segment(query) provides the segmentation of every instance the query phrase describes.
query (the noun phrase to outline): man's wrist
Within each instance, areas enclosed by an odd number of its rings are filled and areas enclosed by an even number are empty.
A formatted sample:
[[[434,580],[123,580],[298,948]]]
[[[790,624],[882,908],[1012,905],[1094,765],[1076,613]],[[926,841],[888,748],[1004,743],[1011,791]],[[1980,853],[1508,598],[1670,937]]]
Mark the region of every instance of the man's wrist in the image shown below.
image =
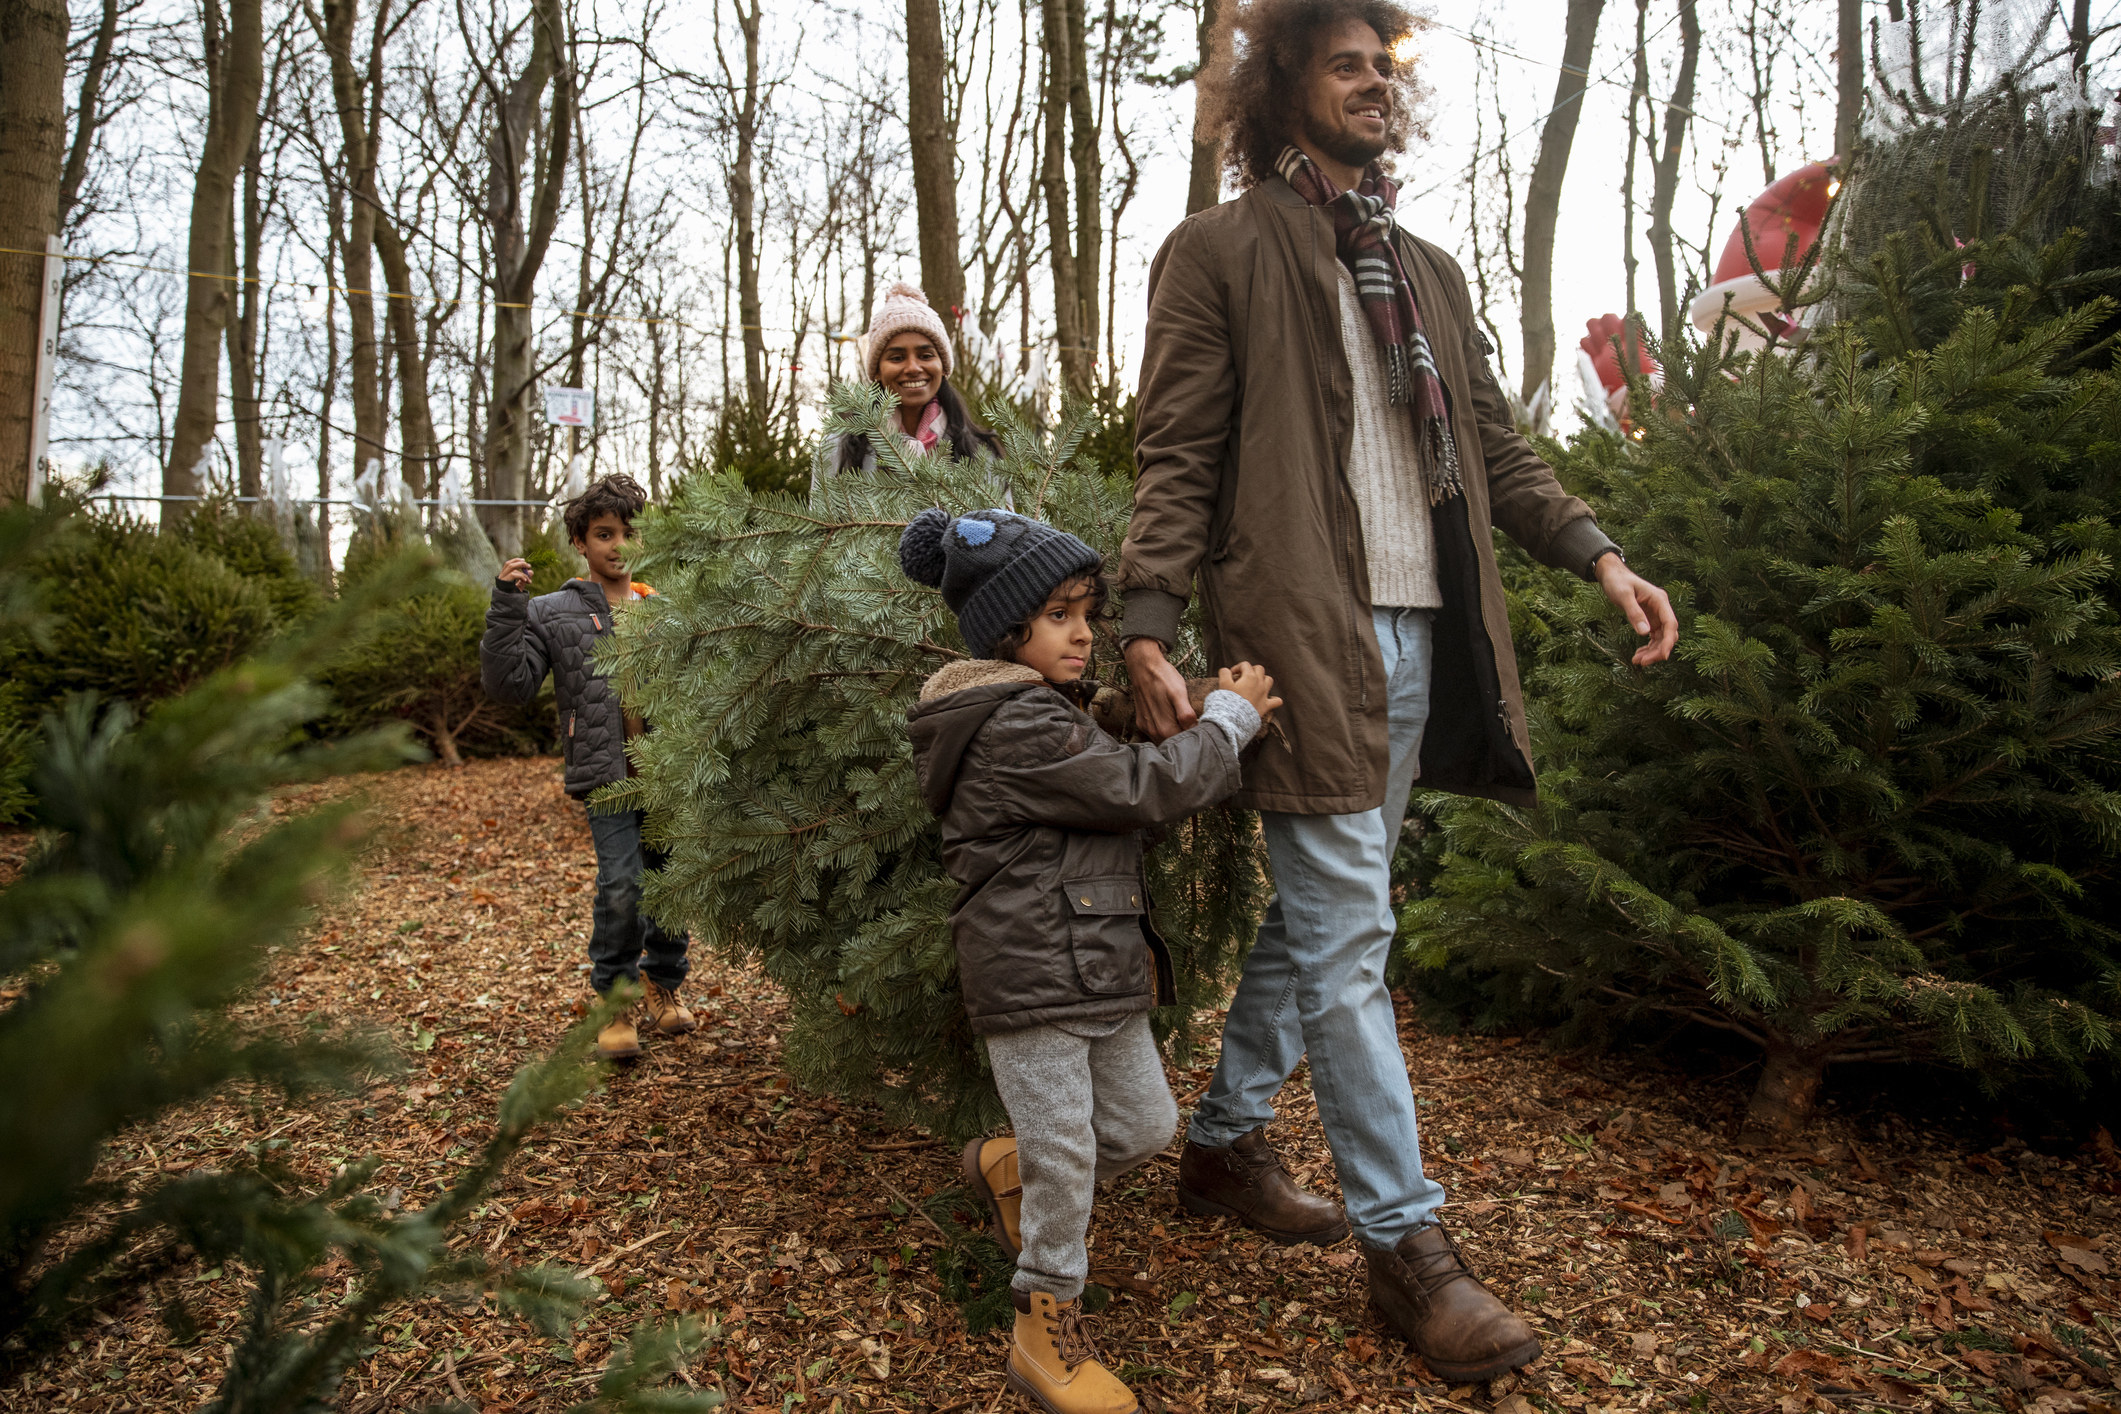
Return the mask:
[[[1601,574],[1601,563],[1608,555],[1624,566],[1626,562],[1624,552],[1617,546],[1608,544],[1597,551],[1592,557],[1590,563],[1590,578],[1596,580]]]

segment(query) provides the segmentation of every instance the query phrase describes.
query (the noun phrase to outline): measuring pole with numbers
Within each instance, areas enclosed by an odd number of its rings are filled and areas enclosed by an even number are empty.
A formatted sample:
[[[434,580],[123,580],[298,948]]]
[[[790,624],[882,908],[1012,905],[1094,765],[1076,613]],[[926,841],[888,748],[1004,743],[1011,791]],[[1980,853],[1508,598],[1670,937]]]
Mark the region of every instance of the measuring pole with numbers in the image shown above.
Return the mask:
[[[36,381],[30,432],[27,499],[32,504],[40,503],[47,472],[52,392],[58,358],[57,343],[64,264],[62,243],[56,234],[48,236],[41,291],[41,327],[37,352]]]

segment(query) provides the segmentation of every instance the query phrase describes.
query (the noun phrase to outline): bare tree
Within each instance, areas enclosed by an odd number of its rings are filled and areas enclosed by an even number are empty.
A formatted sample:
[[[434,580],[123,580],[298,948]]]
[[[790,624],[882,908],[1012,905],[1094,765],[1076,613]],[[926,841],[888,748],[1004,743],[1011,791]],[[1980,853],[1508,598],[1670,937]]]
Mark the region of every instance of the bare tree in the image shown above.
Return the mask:
[[[1196,67],[1196,104],[1187,205],[1188,216],[1216,205],[1220,198],[1223,157],[1220,135],[1202,126],[1197,76],[1209,67],[1212,59],[1212,33],[1218,16],[1218,0],[1197,0],[1196,37],[1198,55]]]
[[[106,87],[111,73],[122,11],[119,0],[102,0],[97,27],[93,34],[75,105],[73,136],[68,149],[59,198],[59,229],[64,229],[81,199],[98,133],[112,115],[105,103]]]
[[[722,77],[717,92],[733,147],[726,175],[731,212],[737,280],[738,314],[744,358],[746,399],[752,406],[763,409],[770,402],[760,287],[760,239],[756,214],[756,173],[762,118],[761,34],[762,0],[731,0],[743,46],[740,65],[733,64],[722,42],[718,0],[715,50]]]
[[[66,5],[58,0],[0,0],[0,244],[18,251],[41,251],[59,226],[62,167],[65,150],[65,90],[69,20]],[[0,255],[0,503],[26,497],[30,480],[29,447],[42,314],[43,261],[35,256]]]
[[[1651,159],[1652,188],[1650,220],[1647,230],[1659,287],[1661,330],[1670,338],[1681,325],[1680,289],[1676,259],[1676,245],[1671,220],[1694,95],[1701,39],[1697,0],[1678,0],[1681,50],[1670,98],[1664,107],[1661,137],[1654,107],[1647,114],[1647,138]]]
[[[931,305],[943,313],[955,336],[965,297],[964,268],[961,261],[956,193],[956,135],[946,116],[945,87],[952,69],[944,43],[940,0],[906,0],[907,83],[906,112],[914,181],[922,285]]]
[[[1552,308],[1552,269],[1560,199],[1589,76],[1589,68],[1604,0],[1569,0],[1565,18],[1563,55],[1552,108],[1542,126],[1538,153],[1525,195],[1521,332],[1523,350],[1522,395],[1528,406],[1536,401],[1541,388],[1551,381],[1557,343]]]
[[[181,370],[170,452],[162,477],[165,496],[198,496],[204,482],[200,471],[217,428],[223,334],[233,306],[231,281],[219,277],[230,268],[233,207],[238,176],[251,150],[263,80],[263,30],[260,0],[231,0],[225,22],[219,0],[204,0],[203,33],[209,100],[207,125],[195,177],[188,247],[188,283]]]
[[[1055,331],[1066,388],[1073,397],[1088,397],[1092,391],[1099,316],[1097,293],[1102,226],[1101,159],[1089,85],[1084,0],[1041,0],[1045,69],[1043,189],[1045,193],[1055,315]],[[1069,187],[1073,176],[1072,213]]]
[[[486,283],[493,300],[485,457],[486,487],[490,500],[519,501],[528,489],[537,354],[532,304],[539,273],[560,217],[565,174],[574,128],[575,79],[569,64],[566,16],[559,0],[532,0],[531,12],[504,36],[489,29],[482,48],[465,19],[459,21],[490,105],[485,209],[491,266]],[[519,506],[488,506],[482,519],[497,552],[505,558],[519,553],[524,539]],[[529,51],[520,70],[505,82],[498,71],[523,27],[529,28]]]
[[[1845,163],[1853,156],[1859,137],[1866,88],[1862,25],[1862,0],[1837,0],[1837,98],[1835,140],[1837,157]],[[2089,44],[2088,0],[2076,0],[2075,16],[2083,29],[2086,50]],[[2078,58],[2080,73],[2084,58],[2080,51]],[[2079,29],[2073,25],[2073,41]]]

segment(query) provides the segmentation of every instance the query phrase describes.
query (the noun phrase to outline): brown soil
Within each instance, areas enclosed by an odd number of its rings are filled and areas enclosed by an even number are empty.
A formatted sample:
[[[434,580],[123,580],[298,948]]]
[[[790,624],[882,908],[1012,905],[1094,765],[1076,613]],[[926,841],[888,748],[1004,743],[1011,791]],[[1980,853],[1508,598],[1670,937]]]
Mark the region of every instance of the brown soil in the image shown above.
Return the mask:
[[[1152,1410],[1565,1408],[2078,1410],[2114,1406],[2120,1159],[2109,1140],[2060,1158],[2013,1145],[1970,1154],[1946,1132],[1869,1137],[1829,1119],[1801,1153],[1730,1153],[1744,1089],[1621,1057],[1586,1064],[1513,1041],[1441,1037],[1408,1022],[1402,1035],[1424,1114],[1431,1166],[1452,1190],[1448,1217],[1482,1276],[1537,1323],[1548,1355],[1520,1378],[1477,1389],[1437,1383],[1367,1316],[1357,1250],[1281,1249],[1176,1208],[1167,1154],[1098,1204],[1092,1262],[1115,1298],[1094,1331]],[[756,972],[703,956],[686,993],[704,1023],[695,1036],[661,1043],[529,1147],[462,1239],[516,1260],[564,1262],[604,1283],[571,1342],[551,1342],[491,1308],[424,1301],[389,1318],[343,1388],[341,1407],[365,1413],[461,1397],[484,1411],[558,1409],[585,1397],[596,1370],[635,1322],[681,1310],[712,1314],[724,1334],[685,1377],[746,1409],[1016,1411],[1000,1380],[1005,1336],[969,1337],[935,1274],[938,1233],[903,1202],[956,1183],[956,1153],[922,1133],[886,1129],[871,1110],[794,1090],[778,1062],[785,1007]],[[101,1176],[122,1182],[241,1162],[256,1143],[320,1181],[349,1157],[384,1155],[376,1183],[416,1207],[483,1137],[511,1071],[554,1041],[587,997],[580,964],[594,869],[586,827],[548,759],[409,769],[370,783],[389,826],[361,884],[284,951],[246,1009],[256,1018],[320,1016],[382,1027],[404,1047],[407,1071],[364,1095],[289,1110],[230,1098],[120,1136]],[[245,1285],[241,1272],[191,1268],[166,1281],[201,1317],[202,1338],[173,1346],[146,1296],[107,1311],[67,1351],[0,1396],[0,1409],[181,1410],[208,1398],[226,1359]],[[1301,1179],[1331,1193],[1334,1173],[1299,1073],[1274,1136]],[[1198,1094],[1206,1069],[1172,1074],[1182,1101]]]

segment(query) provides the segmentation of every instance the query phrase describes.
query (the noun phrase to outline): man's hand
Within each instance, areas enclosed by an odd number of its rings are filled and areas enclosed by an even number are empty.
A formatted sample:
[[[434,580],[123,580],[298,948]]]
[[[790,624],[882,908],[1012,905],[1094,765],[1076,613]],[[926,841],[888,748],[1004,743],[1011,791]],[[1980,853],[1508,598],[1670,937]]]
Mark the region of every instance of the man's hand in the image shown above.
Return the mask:
[[[1127,644],[1124,655],[1134,688],[1137,724],[1152,740],[1162,741],[1196,724],[1199,717],[1190,704],[1184,679],[1168,661],[1161,643],[1151,638],[1137,638]]]
[[[1263,668],[1244,660],[1234,667],[1219,670],[1219,689],[1233,691],[1245,699],[1265,722],[1282,704],[1282,699],[1273,695],[1274,680]]]
[[[1669,658],[1678,636],[1676,617],[1664,590],[1645,580],[1628,568],[1620,555],[1611,553],[1600,556],[1595,567],[1598,583],[1608,599],[1623,610],[1635,632],[1650,640],[1635,652],[1632,661],[1638,667],[1659,663]]]
[[[526,590],[534,576],[531,564],[524,558],[512,558],[504,565],[498,576],[499,582],[513,585],[517,591]]]

